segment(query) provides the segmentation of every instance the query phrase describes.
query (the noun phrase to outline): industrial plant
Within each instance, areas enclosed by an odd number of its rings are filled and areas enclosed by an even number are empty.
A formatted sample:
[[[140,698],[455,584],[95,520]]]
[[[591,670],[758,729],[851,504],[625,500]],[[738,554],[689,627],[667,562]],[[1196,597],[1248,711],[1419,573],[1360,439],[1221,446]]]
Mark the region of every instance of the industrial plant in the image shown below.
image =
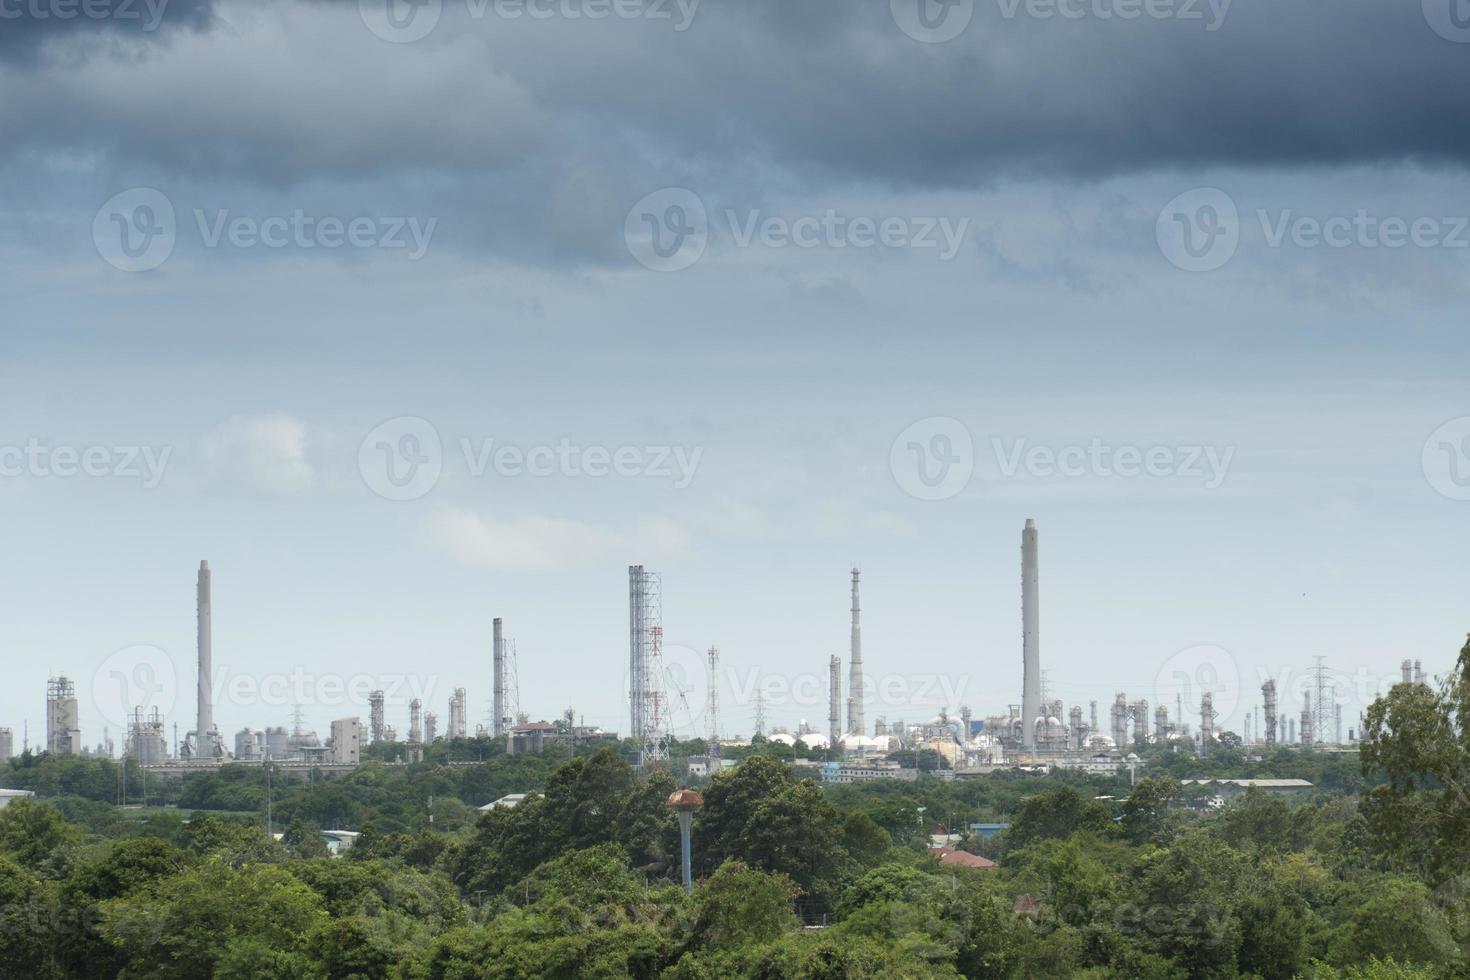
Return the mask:
[[[798,764],[815,766],[827,781],[913,777],[917,769],[889,758],[899,752],[925,753],[934,771],[950,777],[1014,767],[1071,768],[1109,773],[1138,763],[1137,750],[1157,743],[1202,754],[1224,737],[1247,747],[1351,745],[1362,725],[1343,731],[1342,705],[1335,702],[1324,658],[1317,658],[1312,688],[1303,692],[1299,716],[1290,718],[1280,703],[1275,678],[1260,686],[1260,707],[1243,712],[1243,734],[1218,732],[1214,690],[1203,690],[1189,706],[1178,693],[1172,706],[1117,692],[1101,718],[1098,700],[1069,704],[1048,694],[1042,667],[1039,530],[1029,518],[1021,531],[1020,565],[1021,631],[1020,698],[1000,712],[976,718],[969,705],[949,705],[924,721],[867,719],[870,680],[864,678],[859,567],[850,570],[850,626],[845,694],[841,657],[823,658],[828,715],[824,732],[801,720],[794,732],[779,724],[767,732],[764,696],[754,692],[751,736],[727,736],[720,726],[719,650],[710,645],[703,722],[694,732],[678,716],[691,713],[687,692],[667,680],[664,662],[662,579],[641,564],[628,567],[628,734],[632,761],[646,769],[668,765],[675,737],[704,739],[704,753],[686,758],[690,775],[702,775],[732,764],[723,751],[761,738],[807,750]],[[290,726],[243,727],[228,743],[215,722],[211,568],[202,561],[196,579],[197,682],[193,726],[181,735],[155,707],[131,709],[122,753],[147,769],[178,773],[230,763],[278,765],[287,769],[351,769],[362,763],[368,746],[386,746],[373,756],[384,762],[421,762],[427,744],[471,738],[469,688],[454,686],[441,714],[415,696],[394,725],[383,689],[367,695],[368,723],[355,716],[333,719],[325,739],[307,727],[298,706]],[[475,725],[473,736],[499,741],[508,753],[539,752],[554,743],[618,742],[619,734],[579,723],[571,708],[553,722],[533,722],[520,706],[516,651],[500,616],[490,621],[488,724]],[[44,749],[56,754],[114,754],[107,732],[94,751],[83,746],[75,682],[57,675],[47,682]],[[1427,684],[1421,662],[1404,660],[1401,684]],[[15,755],[14,729],[0,727],[0,759]]]

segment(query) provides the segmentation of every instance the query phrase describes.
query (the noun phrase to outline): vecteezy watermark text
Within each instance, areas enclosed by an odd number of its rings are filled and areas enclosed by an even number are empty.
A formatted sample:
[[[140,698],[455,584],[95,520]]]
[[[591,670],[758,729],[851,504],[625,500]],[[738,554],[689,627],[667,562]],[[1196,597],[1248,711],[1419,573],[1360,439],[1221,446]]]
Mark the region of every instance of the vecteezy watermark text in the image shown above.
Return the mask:
[[[757,209],[726,209],[718,213],[724,225],[712,227],[708,209],[699,195],[684,187],[668,187],[644,196],[631,208],[624,222],[624,242],[630,254],[642,265],[654,271],[680,271],[697,263],[713,240],[727,236],[736,248],[866,250],[911,250],[934,254],[942,261],[954,260],[967,238],[971,218],[935,215],[859,214],[827,208],[819,212],[799,214],[776,214]]]
[[[603,21],[608,19],[671,22],[676,33],[689,30],[702,0],[462,0],[467,16],[474,21],[490,16],[507,21]],[[359,11],[362,21],[375,36],[392,43],[411,43],[424,39],[434,31],[443,14],[444,0],[359,0]]]
[[[580,443],[565,437],[554,443],[520,444],[489,438],[460,437],[457,444],[465,474],[476,480],[491,474],[503,478],[638,478],[670,481],[675,489],[685,489],[693,483],[705,452],[701,446],[640,444],[609,445]],[[367,486],[384,499],[403,501],[422,498],[436,486],[446,464],[444,444],[435,425],[422,418],[407,416],[388,420],[370,431],[359,446],[359,470]]]
[[[1272,249],[1399,250],[1470,249],[1470,215],[1388,215],[1357,207],[1352,213],[1311,215],[1289,208],[1271,210],[1262,208],[1254,211],[1265,246]],[[1235,201],[1219,188],[1195,188],[1174,198],[1161,210],[1156,225],[1156,237],[1162,253],[1175,266],[1189,272],[1208,272],[1220,269],[1234,258],[1242,242],[1243,222]]]
[[[1217,32],[1224,24],[1234,0],[995,0],[1000,16],[1008,21],[1022,17],[1040,21],[1063,20],[1133,21],[1140,20],[1169,21],[1202,24],[1207,32]],[[890,12],[895,23],[907,36],[924,43],[941,43],[953,40],[966,31],[974,17],[977,0],[890,0]]]
[[[140,29],[146,32],[155,32],[161,24],[170,0],[0,0],[0,21],[21,19],[70,21],[79,19],[92,20],[141,21]]]
[[[241,249],[263,247],[271,249],[298,248],[410,249],[408,259],[415,262],[426,253],[438,222],[437,218],[422,220],[416,216],[396,217],[358,217],[347,220],[330,216],[318,218],[307,215],[303,209],[297,209],[289,214],[258,218],[250,216],[232,216],[228,209],[212,212],[196,209],[193,213],[202,242],[208,248],[217,248],[224,244]]]
[[[1009,443],[994,437],[991,443],[1001,475],[1008,479],[1023,473],[1036,478],[1068,477],[1188,479],[1200,481],[1206,489],[1217,489],[1224,483],[1235,454],[1235,447],[1192,445],[1113,446],[1093,437],[1086,445],[1070,445],[1058,448],[1042,445],[1031,445],[1027,439],[1013,439]]]
[[[1074,478],[1125,479],[1147,478],[1197,481],[1206,489],[1217,489],[1225,482],[1236,452],[1235,447],[1198,444],[1114,444],[1095,437],[1086,442],[1056,446],[1032,443],[1029,439],[991,437],[990,444],[997,473],[1005,480],[1025,476],[1037,479]],[[952,498],[967,489],[977,464],[974,440],[968,426],[954,418],[933,417],[916,421],[900,432],[890,447],[889,468],[901,490],[918,499],[935,501]]]
[[[754,244],[769,248],[803,248],[863,249],[872,248],[938,250],[938,258],[947,261],[953,259],[963,243],[970,224],[968,216],[955,220],[943,216],[887,217],[846,216],[831,208],[819,215],[787,216],[765,215],[758,209],[742,213],[731,209],[723,212],[736,247],[747,248]]]
[[[1175,20],[1185,22],[1201,22],[1207,32],[1216,32],[1222,27],[1234,0],[996,0],[1002,15],[1006,20],[1013,20],[1022,15],[1035,20],[1059,19],[1072,21],[1087,20]]]
[[[43,444],[40,439],[31,436],[24,445],[0,445],[0,478],[15,479],[24,477],[68,479],[78,477],[139,481],[143,489],[154,490],[162,481],[173,450],[172,446],[80,446]]]
[[[312,673],[298,666],[285,673],[256,674],[235,672],[226,664],[215,669],[212,685],[215,702],[237,706],[286,707],[290,706],[337,707],[368,704],[371,692],[382,691],[387,702],[397,704],[412,698],[425,702],[431,699],[438,683],[437,675],[356,674]]]
[[[407,252],[407,260],[417,261],[427,253],[438,224],[438,218],[413,216],[357,216],[309,215],[304,208],[264,216],[237,214],[230,209],[195,209],[191,213],[201,246],[207,249],[321,250],[326,251],[376,249]],[[159,268],[171,257],[182,231],[171,198],[155,188],[133,188],[113,196],[98,211],[93,222],[93,240],[100,256],[113,267],[129,272],[145,272]]]
[[[667,446],[625,446],[580,445],[563,438],[555,444],[524,446],[503,443],[498,445],[495,439],[483,439],[476,443],[466,437],[459,442],[468,474],[478,478],[493,470],[495,475],[508,478],[526,476],[542,478],[553,476],[603,478],[610,477],[671,479],[675,489],[685,489],[692,483],[703,456],[703,447]]]

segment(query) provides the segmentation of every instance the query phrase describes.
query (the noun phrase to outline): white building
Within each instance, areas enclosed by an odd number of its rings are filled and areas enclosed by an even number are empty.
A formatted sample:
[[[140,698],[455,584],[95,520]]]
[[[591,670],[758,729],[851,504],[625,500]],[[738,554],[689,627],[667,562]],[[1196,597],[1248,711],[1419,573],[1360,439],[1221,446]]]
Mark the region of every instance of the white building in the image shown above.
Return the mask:
[[[1123,760],[1115,756],[1103,754],[1089,757],[1065,757],[1054,760],[1053,764],[1056,768],[1078,770],[1089,773],[1112,775],[1116,773],[1123,764]]]
[[[330,763],[340,765],[358,765],[360,761],[360,752],[362,737],[362,724],[358,717],[334,720],[331,724],[331,735],[328,748]]]
[[[33,791],[13,789],[0,789],[0,809],[2,809],[14,800],[24,798],[34,797]]]

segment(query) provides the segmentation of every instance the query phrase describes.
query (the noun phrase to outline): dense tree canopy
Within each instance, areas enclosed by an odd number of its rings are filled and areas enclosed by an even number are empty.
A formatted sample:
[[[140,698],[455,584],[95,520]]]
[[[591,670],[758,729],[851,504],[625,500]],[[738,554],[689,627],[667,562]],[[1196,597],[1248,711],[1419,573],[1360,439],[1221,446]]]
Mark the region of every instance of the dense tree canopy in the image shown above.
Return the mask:
[[[1399,684],[1371,709],[1359,776],[1345,777],[1340,756],[1284,749],[1247,761],[1240,746],[1220,745],[1201,759],[1168,745],[1148,746],[1145,778],[1003,772],[975,780],[919,779],[821,787],[773,752],[747,751],[741,765],[700,782],[706,803],[693,821],[695,882],[691,895],[678,886],[678,828],[665,799],[677,783],[666,771],[640,775],[611,747],[519,761],[469,741],[475,762],[440,757],[409,765],[373,763],[348,776],[273,785],[272,823],[266,827],[260,771],[237,766],[189,779],[172,792],[199,807],[122,809],[87,794],[104,792],[103,760],[15,759],[9,771],[56,795],[0,808],[0,975],[24,977],[428,978],[1017,978],[1251,978],[1257,980],[1446,980],[1470,975],[1470,808],[1465,805],[1470,746],[1462,721],[1470,709],[1470,643],[1442,689]],[[1180,784],[1179,777],[1216,775],[1229,758],[1246,772],[1315,776],[1316,795],[1293,799],[1250,790],[1223,808]],[[929,851],[930,834],[948,833],[999,861],[989,870],[939,862]],[[344,857],[328,857],[320,829],[347,823],[361,835]],[[1010,825],[989,840],[968,833],[973,821]],[[476,808],[511,791],[530,793],[515,807]]]

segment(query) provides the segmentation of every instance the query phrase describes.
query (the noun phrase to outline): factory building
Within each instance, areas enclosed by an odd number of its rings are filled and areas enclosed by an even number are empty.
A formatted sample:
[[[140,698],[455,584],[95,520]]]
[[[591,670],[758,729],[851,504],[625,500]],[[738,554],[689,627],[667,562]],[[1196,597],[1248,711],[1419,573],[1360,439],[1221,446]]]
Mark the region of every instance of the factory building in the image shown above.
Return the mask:
[[[358,716],[336,720],[331,723],[331,734],[328,746],[328,759],[333,765],[358,765],[360,761],[360,753],[362,738],[362,724]]]
[[[79,715],[74,683],[63,675],[48,680],[47,703],[46,752],[61,755],[79,755],[83,748],[79,726]]]
[[[8,727],[0,727],[0,763],[14,757],[14,741],[13,730]]]
[[[152,713],[145,718],[141,708],[136,708],[129,724],[125,748],[126,756],[136,761],[138,765],[149,766],[162,764],[168,760],[168,746],[163,719],[158,708],[154,707]]]
[[[449,701],[448,724],[447,738],[451,740],[462,739],[467,736],[467,694],[465,689],[461,687],[455,689]]]
[[[265,758],[265,736],[263,732],[244,727],[234,737],[234,755],[237,760],[250,762],[261,761]]]

